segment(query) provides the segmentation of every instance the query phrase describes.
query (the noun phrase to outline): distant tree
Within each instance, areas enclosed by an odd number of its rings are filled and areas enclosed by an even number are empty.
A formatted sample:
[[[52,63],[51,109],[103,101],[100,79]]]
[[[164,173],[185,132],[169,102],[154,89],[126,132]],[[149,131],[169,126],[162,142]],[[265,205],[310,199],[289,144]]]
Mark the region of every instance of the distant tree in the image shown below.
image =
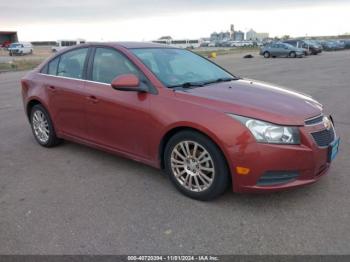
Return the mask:
[[[284,40],[286,40],[290,39],[290,36],[289,35],[285,35],[281,38]]]

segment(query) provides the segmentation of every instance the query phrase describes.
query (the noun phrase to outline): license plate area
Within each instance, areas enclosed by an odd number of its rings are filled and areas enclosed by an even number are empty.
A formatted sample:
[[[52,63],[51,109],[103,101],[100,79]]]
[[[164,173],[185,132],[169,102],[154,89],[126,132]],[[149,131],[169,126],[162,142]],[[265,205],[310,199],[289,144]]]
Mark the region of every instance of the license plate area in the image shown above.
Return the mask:
[[[335,158],[337,155],[339,151],[340,138],[339,140],[339,138],[337,139],[333,142],[330,145],[328,149],[328,162],[332,162]]]

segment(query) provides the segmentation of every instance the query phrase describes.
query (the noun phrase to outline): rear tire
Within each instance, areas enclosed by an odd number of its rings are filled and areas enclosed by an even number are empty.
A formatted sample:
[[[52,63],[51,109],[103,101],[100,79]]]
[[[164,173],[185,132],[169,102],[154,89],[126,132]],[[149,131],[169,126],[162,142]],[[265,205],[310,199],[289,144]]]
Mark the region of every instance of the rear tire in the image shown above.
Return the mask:
[[[270,54],[267,50],[266,53],[265,51],[263,55],[264,57],[265,58],[269,58],[270,56]]]
[[[289,57],[294,58],[296,58],[296,54],[293,50],[291,53],[290,51]]]
[[[42,105],[38,104],[31,109],[30,117],[30,121],[33,133],[34,136],[36,140],[41,146],[48,147],[53,147],[61,143],[63,141],[57,137],[53,126],[52,121],[47,111]]]
[[[187,130],[175,134],[168,142],[165,149],[164,156],[165,170],[171,181],[180,192],[191,198],[203,201],[211,200],[219,196],[224,193],[230,183],[229,171],[224,157],[217,145],[204,135],[198,132]]]

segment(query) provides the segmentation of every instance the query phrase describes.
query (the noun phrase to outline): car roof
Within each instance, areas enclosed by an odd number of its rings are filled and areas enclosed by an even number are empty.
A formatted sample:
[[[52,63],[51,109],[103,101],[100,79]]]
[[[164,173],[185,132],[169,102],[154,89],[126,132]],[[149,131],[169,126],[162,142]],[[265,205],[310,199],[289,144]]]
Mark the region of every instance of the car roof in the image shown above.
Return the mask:
[[[180,48],[170,46],[168,45],[149,42],[88,42],[86,43],[67,47],[57,52],[55,56],[51,57],[48,61],[52,60],[56,57],[65,53],[71,50],[93,46],[107,46],[111,47],[120,48],[120,47],[128,49],[139,48],[167,48],[178,49]]]
[[[156,43],[150,42],[90,42],[86,44],[106,45],[108,46],[123,47],[128,49],[139,48],[175,48],[177,47],[173,47],[163,44]]]

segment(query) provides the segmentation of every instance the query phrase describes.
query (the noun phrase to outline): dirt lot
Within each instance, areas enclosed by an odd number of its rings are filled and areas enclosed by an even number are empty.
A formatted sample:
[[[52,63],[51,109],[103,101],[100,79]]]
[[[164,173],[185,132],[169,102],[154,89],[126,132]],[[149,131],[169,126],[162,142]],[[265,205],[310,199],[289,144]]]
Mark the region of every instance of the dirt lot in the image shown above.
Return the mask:
[[[47,46],[42,46],[44,47],[34,47],[33,53],[32,55],[16,56],[10,57],[8,51],[2,48],[0,48],[0,62],[3,62],[15,59],[16,60],[25,58],[28,59],[36,59],[41,58],[43,59],[51,55],[52,55],[51,47]]]
[[[9,55],[8,51],[2,48],[0,48],[0,73],[3,72],[9,71],[24,70],[29,70],[35,67],[48,57],[53,54],[51,51],[51,47],[34,47],[34,49],[33,54],[29,55],[17,56],[9,56]]]
[[[138,163],[79,145],[67,142],[55,149],[44,149],[36,144],[24,114],[20,96],[19,79],[26,72],[0,73],[0,254],[7,254],[188,254],[192,253],[221,254],[349,254],[350,250],[350,107],[349,103],[350,93],[350,51],[342,51],[299,59],[264,59],[260,57],[244,60],[240,54],[220,56],[215,61],[238,75],[279,84],[310,94],[325,105],[326,111],[332,112],[336,122],[337,133],[342,137],[340,153],[334,163],[329,174],[314,185],[287,192],[259,195],[235,194],[228,192],[222,197],[212,202],[199,202],[186,198],[176,191],[162,172]]]

